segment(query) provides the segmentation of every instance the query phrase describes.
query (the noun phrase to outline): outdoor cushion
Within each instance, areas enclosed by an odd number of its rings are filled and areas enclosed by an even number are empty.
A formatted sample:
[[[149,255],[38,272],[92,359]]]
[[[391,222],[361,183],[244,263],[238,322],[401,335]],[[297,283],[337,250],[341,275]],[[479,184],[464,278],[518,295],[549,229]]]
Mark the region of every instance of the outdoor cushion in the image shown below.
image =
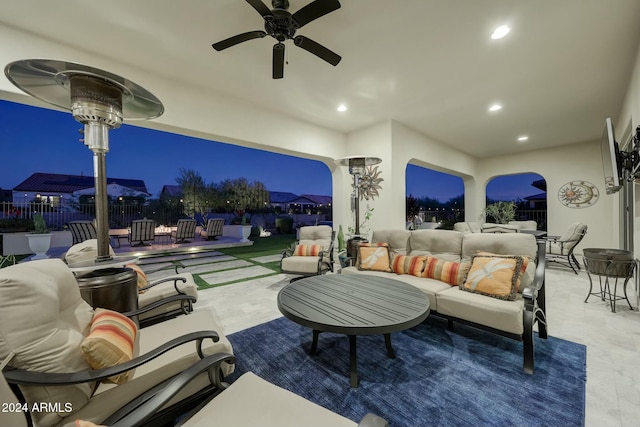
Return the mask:
[[[537,253],[537,245],[535,237],[531,234],[519,233],[502,234],[482,233],[472,233],[463,235],[462,254],[462,261],[471,261],[471,257],[475,255],[479,252],[488,252],[501,255],[516,255],[529,257],[530,261],[536,259]],[[524,275],[522,275],[519,291],[531,285],[534,279],[536,266],[535,262],[529,262]]]
[[[71,265],[78,263],[94,261],[97,257],[97,239],[90,239],[71,246],[64,256],[66,263]],[[115,256],[113,249],[109,245],[109,256]]]
[[[59,259],[45,259],[16,265],[0,269],[0,361],[14,353],[8,365],[12,367],[43,372],[65,372],[82,371],[90,369],[79,350],[93,316],[93,308],[81,298],[78,285],[72,271]],[[90,399],[93,383],[59,387],[20,386],[28,403],[41,402],[59,403],[63,411],[67,403],[74,411],[79,409]],[[71,415],[66,412],[43,412],[32,413],[37,426],[49,426],[58,423],[62,418]]]
[[[507,300],[514,300],[516,295],[516,287],[522,266],[522,257],[516,256],[474,256],[465,282],[460,286],[460,290],[477,293],[484,295]]]
[[[361,270],[367,270],[391,272],[390,257],[389,249],[386,244],[378,246],[375,245],[371,246],[363,244],[358,247],[357,268]]]
[[[372,234],[371,242],[375,244],[384,242],[388,244],[392,254],[403,255],[408,255],[408,241],[412,231],[406,230],[375,230]]]
[[[287,271],[294,272],[302,274],[318,274],[318,265],[319,259],[318,257],[302,256],[289,256],[291,257],[286,257],[281,260],[281,267],[283,271]]]
[[[127,264],[126,267],[131,269],[135,271],[137,274],[137,281],[138,293],[141,294],[146,292],[146,290],[142,290],[141,288],[145,288],[148,284],[148,280],[146,274],[142,269],[141,267],[136,264]]]
[[[296,256],[318,256],[323,250],[323,245],[308,245],[298,244],[295,248],[293,255]]]
[[[145,307],[157,301],[176,295],[176,292],[173,281],[169,281],[154,286],[139,294],[138,297],[138,303],[139,307]],[[187,295],[198,298],[197,286],[194,281],[191,273],[181,273],[170,276],[175,277],[185,278],[187,282],[178,281],[178,288]],[[180,301],[164,304],[154,309],[139,315],[139,319],[142,320],[173,311],[180,308]]]
[[[437,310],[440,314],[453,317],[483,325],[506,332],[520,335],[524,332],[523,321],[523,313],[524,305],[521,294],[516,294],[516,299],[512,301],[503,300],[469,292],[461,292],[457,287],[449,287],[449,289],[439,292],[437,297],[438,301]]]
[[[350,420],[287,390],[266,381],[251,372],[247,372],[234,381],[230,386],[200,410],[184,424],[184,427],[245,427],[250,426],[273,427],[357,427],[356,422]]]
[[[460,253],[463,234],[459,232],[447,230],[430,229],[432,230],[417,230],[412,232],[409,239],[410,255],[427,255],[450,261],[460,262]]]
[[[109,367],[129,361],[133,358],[134,346],[137,330],[136,324],[129,318],[115,311],[98,308],[95,312],[90,327],[90,334],[81,342],[81,348],[84,358],[92,369],[100,369]],[[133,373],[133,370],[108,379],[114,383],[119,384],[126,382]]]
[[[462,262],[448,261],[433,257],[426,257],[425,267],[422,273],[422,277],[430,278],[440,280],[453,286],[457,286],[462,284],[469,270],[470,264],[466,262]]]
[[[416,276],[420,276],[425,266],[426,257],[422,256],[417,256],[397,255],[392,258],[392,271],[397,274],[408,274]]]

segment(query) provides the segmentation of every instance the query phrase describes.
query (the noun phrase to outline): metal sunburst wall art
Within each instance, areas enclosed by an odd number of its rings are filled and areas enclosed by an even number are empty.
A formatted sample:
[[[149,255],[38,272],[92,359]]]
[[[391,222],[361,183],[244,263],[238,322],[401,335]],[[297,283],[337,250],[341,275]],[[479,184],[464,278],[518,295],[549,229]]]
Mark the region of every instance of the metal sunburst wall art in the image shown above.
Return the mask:
[[[366,166],[365,169],[365,173],[360,177],[359,182],[359,195],[360,199],[369,200],[373,200],[375,197],[379,197],[379,192],[382,188],[380,184],[384,179],[380,177],[381,173],[377,166]]]

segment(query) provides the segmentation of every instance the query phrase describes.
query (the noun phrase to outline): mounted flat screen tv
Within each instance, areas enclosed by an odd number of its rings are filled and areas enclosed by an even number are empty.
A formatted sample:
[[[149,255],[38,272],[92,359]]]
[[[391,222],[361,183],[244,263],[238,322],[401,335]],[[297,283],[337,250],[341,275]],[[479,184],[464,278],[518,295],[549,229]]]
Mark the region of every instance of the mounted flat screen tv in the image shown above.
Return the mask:
[[[605,120],[605,126],[601,142],[601,147],[606,194],[614,194],[622,188],[622,162],[618,144],[615,139],[614,128],[610,117]]]

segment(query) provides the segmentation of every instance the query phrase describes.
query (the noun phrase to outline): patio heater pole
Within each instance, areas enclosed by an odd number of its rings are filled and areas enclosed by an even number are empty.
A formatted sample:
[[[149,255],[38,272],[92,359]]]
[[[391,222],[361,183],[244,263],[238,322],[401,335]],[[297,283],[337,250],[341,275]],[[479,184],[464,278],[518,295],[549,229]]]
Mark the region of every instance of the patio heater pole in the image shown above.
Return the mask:
[[[97,237],[97,253],[96,264],[113,259],[109,253],[108,214],[106,180],[106,154],[109,150],[108,137],[109,130],[119,128],[124,119],[150,119],[160,116],[164,110],[162,103],[152,94],[138,85],[124,78],[106,71],[80,64],[55,60],[35,59],[14,61],[5,67],[5,75],[16,86],[28,94],[45,102],[71,111],[75,120],[84,124],[84,142],[93,153],[96,209]]]
[[[355,215],[355,220],[354,235],[347,241],[347,252],[348,256],[354,256],[353,248],[357,243],[357,241],[365,240],[360,234],[360,209],[359,205],[360,193],[360,177],[366,173],[365,167],[368,166],[377,164],[382,161],[380,158],[359,156],[351,156],[335,160],[337,165],[349,167],[349,172],[353,177],[353,191],[351,197],[351,208]]]

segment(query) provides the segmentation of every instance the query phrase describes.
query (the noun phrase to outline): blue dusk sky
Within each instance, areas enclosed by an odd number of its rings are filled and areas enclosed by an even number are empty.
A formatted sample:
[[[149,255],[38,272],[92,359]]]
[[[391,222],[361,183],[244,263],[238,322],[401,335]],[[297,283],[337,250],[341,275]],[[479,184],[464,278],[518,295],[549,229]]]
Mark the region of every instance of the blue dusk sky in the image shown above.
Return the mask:
[[[299,194],[331,195],[331,173],[326,165],[317,161],[211,141],[125,124],[109,133],[109,152],[107,156],[107,175],[112,178],[143,179],[153,197],[158,197],[163,185],[174,185],[181,167],[195,170],[209,183],[243,177],[250,181],[260,181],[271,191],[284,191]],[[80,140],[83,125],[75,121],[70,113],[62,112],[0,100],[0,189],[12,189],[35,172],[81,175],[93,175],[92,153]],[[461,178],[409,164],[406,172],[408,193],[418,198],[431,197],[443,202],[465,192]],[[525,174],[520,176],[504,177],[491,182],[488,188],[490,198],[508,200],[539,193],[530,183],[541,177],[537,175]],[[308,177],[305,179],[292,179],[292,177]]]
[[[419,199],[426,197],[434,198],[441,202],[445,202],[452,198],[464,194],[464,184],[462,178],[449,174],[409,164],[406,170],[407,194]],[[543,178],[539,174],[532,173],[496,177],[487,184],[487,195],[490,199],[497,200],[510,201],[536,194],[541,193],[541,190],[530,185],[535,181]]]

